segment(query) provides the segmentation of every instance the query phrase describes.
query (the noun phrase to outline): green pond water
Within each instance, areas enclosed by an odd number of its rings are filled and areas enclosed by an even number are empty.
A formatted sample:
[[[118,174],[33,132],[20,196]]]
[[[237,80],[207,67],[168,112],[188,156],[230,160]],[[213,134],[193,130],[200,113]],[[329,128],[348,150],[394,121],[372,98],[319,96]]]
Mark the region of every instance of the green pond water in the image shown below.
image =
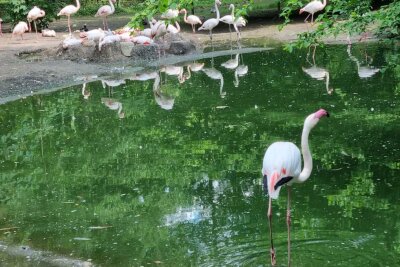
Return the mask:
[[[328,109],[332,117],[322,120],[309,136],[315,169],[307,183],[294,185],[292,191],[292,266],[400,266],[400,70],[389,61],[399,53],[395,48],[363,43],[348,50],[346,46],[329,46],[317,49],[314,61],[305,51],[289,54],[279,48],[266,51],[238,54],[229,55],[197,60],[205,66],[186,62],[184,69],[169,67],[148,70],[145,76],[135,74],[74,86],[46,94],[30,96],[0,106],[1,138],[0,167],[0,240],[6,244],[23,245],[76,259],[89,260],[101,266],[270,266],[268,224],[266,215],[268,199],[262,188],[262,159],[268,145],[274,141],[287,140],[299,144],[304,117],[320,108]],[[278,200],[273,201],[274,238],[279,266],[287,265],[286,192],[284,187]],[[2,256],[3,264],[13,266],[8,256]],[[190,75],[186,65],[190,63],[192,68]]]

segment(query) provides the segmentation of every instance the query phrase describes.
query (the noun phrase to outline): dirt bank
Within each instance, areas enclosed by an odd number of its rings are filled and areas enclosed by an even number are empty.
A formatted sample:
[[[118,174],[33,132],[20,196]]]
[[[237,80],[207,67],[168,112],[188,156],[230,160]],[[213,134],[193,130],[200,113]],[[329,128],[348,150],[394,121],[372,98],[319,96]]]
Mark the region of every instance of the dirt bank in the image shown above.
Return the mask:
[[[35,56],[29,52],[36,51],[40,51],[57,48],[67,35],[66,28],[66,20],[58,20],[49,27],[58,30],[56,38],[39,36],[37,40],[34,33],[28,33],[24,35],[24,40],[17,38],[11,39],[11,34],[7,33],[0,37],[0,61],[3,65],[0,69],[0,103],[8,101],[31,93],[35,93],[45,90],[54,89],[81,82],[82,77],[97,75],[98,76],[114,72],[120,67],[115,64],[93,63],[85,63],[67,60],[68,59],[55,59],[51,57]],[[310,25],[303,23],[298,23],[290,24],[281,31],[279,31],[276,24],[272,24],[267,21],[259,21],[256,23],[250,23],[247,27],[242,30],[242,43],[246,46],[253,46],[262,44],[264,46],[272,45],[294,40],[298,33],[310,30]],[[204,46],[210,46],[208,32],[198,32],[192,34],[189,27],[184,25],[182,28],[182,36]],[[217,47],[229,40],[230,36],[227,25],[220,24],[214,31],[213,45]],[[75,30],[86,24],[90,30],[100,24],[99,20],[91,18],[74,18]],[[128,17],[114,17],[110,21],[110,26],[116,28],[124,26],[129,21]],[[345,42],[345,36],[340,36],[336,39],[327,39],[326,41],[330,43],[334,42],[338,43]],[[232,38],[236,38],[236,34],[232,34]],[[78,37],[79,33],[73,33]]]

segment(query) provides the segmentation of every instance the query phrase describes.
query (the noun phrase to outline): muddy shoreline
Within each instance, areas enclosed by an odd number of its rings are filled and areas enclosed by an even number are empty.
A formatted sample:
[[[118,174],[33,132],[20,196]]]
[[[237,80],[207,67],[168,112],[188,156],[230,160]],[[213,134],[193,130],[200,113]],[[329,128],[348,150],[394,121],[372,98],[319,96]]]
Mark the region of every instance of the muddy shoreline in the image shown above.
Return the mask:
[[[11,34],[7,33],[0,37],[0,61],[3,66],[0,70],[0,104],[32,94],[40,93],[82,83],[83,77],[103,77],[115,75],[119,75],[122,70],[134,72],[144,68],[143,64],[136,65],[134,60],[115,61],[108,63],[102,62],[72,61],[65,58],[57,58],[46,56],[44,52],[59,47],[67,32],[58,32],[56,37],[40,37],[36,39],[35,33],[28,33],[24,35],[24,40],[11,39]],[[279,47],[282,43],[295,40],[298,33],[310,30],[309,25],[304,23],[295,23],[287,26],[280,32],[275,24],[269,24],[265,22],[258,22],[247,27],[242,31],[242,47]],[[203,49],[211,46],[207,32],[198,32],[192,34],[189,28],[184,26],[181,33],[182,37],[195,43],[200,47],[195,54],[201,54]],[[221,46],[226,46],[227,41],[231,38],[227,27],[220,25],[215,31],[213,42],[214,50],[219,50]],[[127,18],[114,18],[111,23],[116,27],[121,27],[126,23]],[[346,43],[346,35],[326,40],[327,43]],[[163,61],[180,61],[179,56],[172,56],[172,58],[164,58],[158,63],[163,65]],[[51,25],[56,29],[62,29],[65,21],[60,20]],[[83,19],[77,22],[77,26],[84,23],[88,24],[92,21]],[[232,39],[236,38],[235,34],[232,34]]]

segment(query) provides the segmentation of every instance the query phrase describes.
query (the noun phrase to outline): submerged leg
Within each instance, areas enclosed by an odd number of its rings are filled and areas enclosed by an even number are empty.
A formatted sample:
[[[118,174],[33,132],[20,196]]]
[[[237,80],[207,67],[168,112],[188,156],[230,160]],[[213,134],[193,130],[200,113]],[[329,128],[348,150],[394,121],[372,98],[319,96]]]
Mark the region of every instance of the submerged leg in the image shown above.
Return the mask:
[[[271,248],[270,248],[271,264],[273,266],[277,265],[276,264],[275,252],[273,244],[272,229],[272,200],[269,196],[268,214],[269,223],[270,233],[270,238]]]
[[[287,186],[288,195],[287,204],[287,213],[286,218],[288,234],[288,267],[290,267],[291,261],[291,254],[290,237],[290,231],[291,219],[290,202],[290,191],[291,187],[289,186]]]

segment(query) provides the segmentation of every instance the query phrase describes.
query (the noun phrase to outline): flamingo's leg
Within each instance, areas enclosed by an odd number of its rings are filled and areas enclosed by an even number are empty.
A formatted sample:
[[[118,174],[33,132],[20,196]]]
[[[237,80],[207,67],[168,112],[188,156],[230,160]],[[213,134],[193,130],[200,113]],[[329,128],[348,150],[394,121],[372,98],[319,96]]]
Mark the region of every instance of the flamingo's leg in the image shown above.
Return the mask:
[[[36,39],[38,39],[37,28],[36,21],[35,19],[34,24],[36,35]]]
[[[270,231],[270,235],[271,249],[270,247],[271,265],[273,266],[277,265],[276,264],[275,252],[273,244],[272,229],[272,201],[271,197],[269,197],[268,213],[269,225]]]
[[[312,16],[311,21],[311,25],[314,25],[313,14],[315,13],[312,13],[311,16]]]
[[[310,12],[304,21],[306,24],[307,22],[307,20],[311,14]]]
[[[66,16],[68,17],[68,24],[69,32],[70,36],[72,36],[72,32],[70,22],[70,16]]]
[[[290,237],[290,231],[291,219],[290,202],[290,191],[291,187],[289,186],[287,186],[288,195],[287,204],[287,213],[286,218],[288,234],[288,266],[290,267],[291,259],[291,254]]]
[[[105,21],[106,27],[105,31],[108,31],[109,29],[108,25],[107,16],[105,16]]]

